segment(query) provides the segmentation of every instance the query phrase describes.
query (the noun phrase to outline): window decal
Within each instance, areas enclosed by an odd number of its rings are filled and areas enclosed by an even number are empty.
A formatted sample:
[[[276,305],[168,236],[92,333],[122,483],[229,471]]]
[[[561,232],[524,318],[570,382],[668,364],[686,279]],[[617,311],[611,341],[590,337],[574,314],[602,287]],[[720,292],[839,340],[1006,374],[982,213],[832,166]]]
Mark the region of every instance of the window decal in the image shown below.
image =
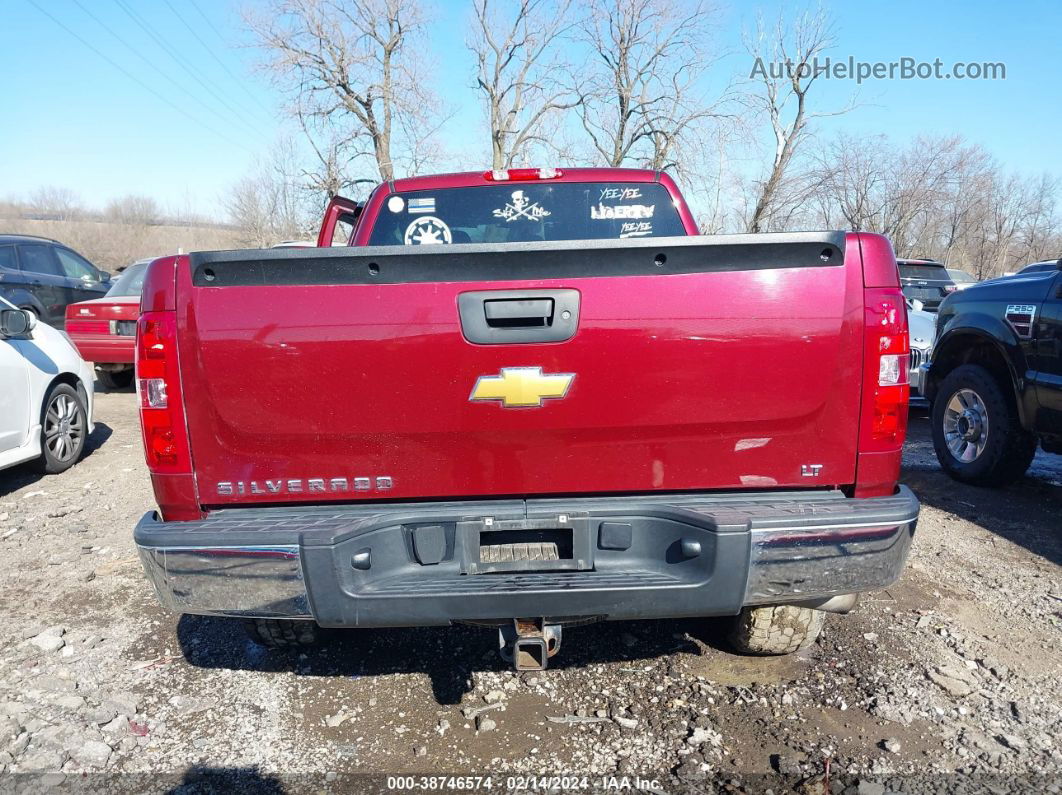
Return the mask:
[[[451,230],[442,220],[433,216],[423,216],[411,222],[404,233],[404,241],[406,245],[450,244],[452,240]]]
[[[536,202],[531,202],[523,190],[518,190],[511,193],[512,200],[506,204],[504,208],[493,210],[493,217],[502,218],[507,222],[511,222],[521,218],[534,221],[540,221],[544,217],[550,216],[551,212],[544,209]]]
[[[603,202],[607,200],[618,201],[625,201],[642,198],[642,193],[640,188],[636,187],[608,187],[601,189],[599,201]]]
[[[607,206],[600,203],[596,206],[591,206],[591,220],[639,219],[646,219],[654,217],[655,205],[642,205],[638,204]]]
[[[619,235],[620,238],[625,238],[651,235],[653,231],[652,222],[648,221],[642,221],[638,222],[623,222]]]

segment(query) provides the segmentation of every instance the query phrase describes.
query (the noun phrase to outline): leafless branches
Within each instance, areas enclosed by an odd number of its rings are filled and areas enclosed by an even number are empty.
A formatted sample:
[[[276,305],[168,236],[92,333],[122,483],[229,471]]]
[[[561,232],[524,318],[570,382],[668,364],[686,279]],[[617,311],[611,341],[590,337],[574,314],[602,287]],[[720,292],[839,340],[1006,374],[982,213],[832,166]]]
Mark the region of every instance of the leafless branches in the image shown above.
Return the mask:
[[[38,217],[64,221],[75,220],[82,212],[81,201],[77,194],[71,190],[64,188],[52,186],[42,186],[31,194],[27,203],[31,209]]]
[[[956,136],[920,136],[906,146],[894,146],[885,136],[869,137],[842,135],[821,148],[807,177],[816,182],[816,217],[802,217],[806,225],[850,228],[887,234],[900,256],[930,256],[983,277],[998,275],[1032,261],[1058,256],[1062,243],[1055,202],[1059,189],[1057,181],[1047,177],[1024,179],[1007,173],[982,149]]]
[[[122,224],[137,225],[145,226],[160,223],[163,213],[156,199],[150,196],[130,194],[110,201],[105,207],[104,216],[109,221]]]
[[[275,145],[268,158],[256,160],[248,174],[236,183],[223,198],[223,204],[237,233],[239,244],[260,249],[282,241],[295,239],[309,235],[314,225],[319,222],[318,207],[307,202],[308,196],[299,183],[300,174],[297,154],[293,141],[287,140]]]
[[[579,108],[580,119],[598,157],[605,165],[618,166],[631,161],[653,169],[676,168],[681,160],[679,145],[696,124],[717,114],[716,106],[703,98],[697,88],[711,62],[706,51],[714,9],[702,2],[688,5],[672,0],[591,0],[587,17],[580,26],[583,38],[592,52],[587,77],[580,87],[585,99]]]
[[[571,0],[513,0],[496,4],[488,0],[474,0],[475,27],[467,43],[477,62],[477,87],[487,104],[490,133],[492,167],[496,169],[508,168],[520,161],[525,161],[535,147],[549,147],[548,124],[555,115],[578,105],[582,99],[564,86],[560,77],[567,69],[558,59],[558,46],[571,27],[570,14]]]
[[[759,232],[775,223],[771,216],[778,212],[777,200],[795,154],[807,136],[809,122],[814,118],[847,112],[852,106],[831,112],[812,112],[808,106],[808,94],[819,76],[814,67],[816,58],[834,44],[832,24],[823,9],[813,12],[804,12],[788,23],[781,13],[769,29],[760,19],[754,36],[746,39],[746,49],[756,60],[751,75],[759,87],[747,97],[751,105],[768,119],[774,138],[773,158],[764,178],[758,182],[757,196],[747,223],[748,232]]]
[[[294,115],[314,120],[317,129],[327,128],[324,147],[354,150],[354,155],[369,154],[374,160],[379,179],[390,180],[405,166],[420,157],[423,145],[438,125],[435,97],[427,90],[420,38],[425,22],[421,4],[415,0],[274,0],[269,10],[248,14],[245,21],[268,56],[268,67],[276,84],[290,93]],[[334,170],[346,155],[337,150],[324,153],[325,174],[321,181],[332,186],[338,183]]]

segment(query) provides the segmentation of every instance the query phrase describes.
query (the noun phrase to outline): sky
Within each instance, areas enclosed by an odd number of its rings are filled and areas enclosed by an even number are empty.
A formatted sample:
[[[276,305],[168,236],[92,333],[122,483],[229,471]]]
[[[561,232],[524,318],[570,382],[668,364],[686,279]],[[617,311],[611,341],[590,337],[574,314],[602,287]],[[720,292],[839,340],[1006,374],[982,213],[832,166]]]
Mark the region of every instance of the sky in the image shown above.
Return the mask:
[[[224,192],[286,132],[282,97],[255,66],[262,55],[252,47],[240,21],[241,0],[0,0],[5,26],[0,54],[0,198],[22,198],[43,185],[73,189],[88,206],[102,207],[110,199],[130,193],[153,195],[166,209],[220,214]],[[1005,166],[1023,174],[1062,173],[1057,131],[1062,127],[1062,83],[1057,32],[1062,31],[1062,2],[1033,0],[1019,6],[984,0],[930,3],[907,0],[879,3],[824,1],[835,22],[837,45],[828,53],[834,60],[893,61],[907,56],[919,61],[1005,62],[1006,80],[880,80],[857,86],[850,80],[819,81],[816,107],[841,108],[856,93],[856,110],[818,122],[819,133],[885,134],[900,143],[923,133],[959,134],[984,147]],[[452,118],[440,134],[458,150],[488,152],[485,127],[479,140],[468,142],[467,119],[483,117],[474,89],[473,62],[463,46],[470,13],[466,2],[444,0],[435,4],[431,36],[437,64],[434,87]],[[783,5],[792,13],[808,5],[717,0],[714,45],[724,55],[715,67],[718,74],[747,76],[754,62],[741,48],[742,32],[753,27],[757,11],[770,20]]]

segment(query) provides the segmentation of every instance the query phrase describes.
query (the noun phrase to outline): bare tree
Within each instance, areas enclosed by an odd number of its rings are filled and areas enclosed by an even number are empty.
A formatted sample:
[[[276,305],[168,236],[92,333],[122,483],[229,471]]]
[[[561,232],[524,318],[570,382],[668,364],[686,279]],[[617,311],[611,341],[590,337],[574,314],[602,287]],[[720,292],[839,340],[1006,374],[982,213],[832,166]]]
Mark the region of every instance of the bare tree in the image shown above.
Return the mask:
[[[289,139],[280,141],[271,151],[268,158],[257,160],[250,171],[233,185],[223,201],[231,222],[238,230],[237,236],[239,244],[250,247],[267,247],[281,241],[295,239],[308,233],[316,219],[315,213],[318,208],[311,207],[306,193],[299,182],[300,166],[293,142]]]
[[[1022,254],[1029,261],[1040,261],[1062,256],[1062,248],[1059,244],[1059,220],[1057,210],[1057,198],[1060,191],[1059,178],[1046,174],[1042,174],[1028,182],[1025,193],[1027,197],[1025,217],[1019,231]]]
[[[313,161],[300,169],[301,179],[305,190],[327,200],[339,194],[349,194],[354,186],[361,182],[376,182],[370,178],[355,178],[356,161],[365,157],[366,153],[358,150],[356,135],[338,128],[327,120],[308,118],[300,109],[296,114],[305,140],[313,154]]]
[[[982,257],[977,264],[979,277],[999,275],[1006,271],[1008,263],[1016,261],[1012,254],[1017,234],[1026,214],[1026,198],[1019,178],[1015,176],[1005,177],[999,176],[993,188],[982,228],[984,246]]]
[[[765,177],[758,182],[756,200],[747,223],[748,232],[761,232],[776,209],[775,204],[795,154],[808,134],[808,123],[815,118],[847,112],[852,106],[833,112],[811,112],[808,107],[808,94],[820,75],[814,67],[816,58],[834,44],[832,24],[823,9],[813,12],[804,12],[789,24],[780,13],[772,29],[767,29],[761,19],[758,23],[755,36],[746,40],[746,50],[756,58],[751,77],[759,81],[759,90],[749,95],[749,103],[768,117],[773,135],[774,149],[771,164]]]
[[[956,136],[920,136],[901,146],[891,144],[885,136],[867,137],[841,135],[821,148],[809,173],[820,181],[811,202],[817,209],[813,222],[817,226],[842,226],[887,234],[901,256],[929,256],[943,261],[950,267],[969,269],[979,277],[996,276],[1032,261],[1056,256],[1062,245],[1059,216],[1056,204],[1060,184],[1050,177],[1025,178],[1005,173],[985,150]]]
[[[477,87],[487,102],[493,169],[503,169],[526,157],[533,145],[549,145],[544,125],[558,113],[576,107],[581,100],[558,77],[568,71],[557,57],[558,44],[572,25],[569,18],[571,0],[513,0],[511,13],[497,12],[487,0],[474,0],[475,27],[467,44],[477,61]]]
[[[734,227],[741,217],[739,208],[733,204],[735,194],[740,195],[740,166],[733,156],[739,144],[736,138],[741,128],[729,122],[710,126],[703,135],[693,136],[683,144],[683,160],[677,174],[683,182],[683,192],[692,207],[696,207],[695,215],[698,219],[700,234],[721,234]]]
[[[130,194],[111,200],[104,209],[104,217],[111,222],[139,226],[144,226],[161,223],[162,211],[156,199],[150,196]]]
[[[267,12],[246,14],[245,22],[269,55],[268,65],[275,83],[290,93],[294,114],[312,118],[335,132],[327,139],[372,156],[380,180],[391,180],[404,165],[416,160],[424,144],[439,127],[436,99],[427,89],[421,34],[425,24],[424,5],[416,0],[274,0]]]
[[[675,147],[696,123],[716,115],[715,107],[694,91],[711,62],[705,51],[715,10],[701,1],[687,6],[673,0],[591,0],[588,15],[580,27],[592,54],[587,78],[580,87],[584,100],[579,109],[582,124],[599,158],[607,165],[619,166],[630,160],[657,169],[676,166]]]
[[[59,221],[68,221],[73,220],[83,214],[84,210],[79,196],[73,191],[66,188],[51,186],[43,186],[34,191],[29,197],[27,204],[34,215]]]

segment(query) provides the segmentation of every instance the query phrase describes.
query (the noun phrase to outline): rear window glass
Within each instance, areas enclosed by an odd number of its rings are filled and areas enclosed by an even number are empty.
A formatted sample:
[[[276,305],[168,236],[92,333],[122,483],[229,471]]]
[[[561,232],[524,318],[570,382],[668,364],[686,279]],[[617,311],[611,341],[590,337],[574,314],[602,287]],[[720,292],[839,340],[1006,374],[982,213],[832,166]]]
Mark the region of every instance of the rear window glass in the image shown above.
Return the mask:
[[[106,294],[107,297],[140,296],[142,291],[148,263],[131,265],[119,275]]]
[[[927,280],[950,280],[946,270],[943,266],[921,265],[907,265],[901,264],[899,267],[901,277],[905,278]]]
[[[948,269],[947,272],[952,279],[957,282],[975,282],[978,280],[974,276],[964,271],[952,269]]]
[[[399,193],[387,197],[380,209],[369,240],[369,245],[409,245],[463,243],[497,243],[677,236],[686,234],[678,211],[666,189],[658,183],[534,183],[506,182],[492,185]]]

